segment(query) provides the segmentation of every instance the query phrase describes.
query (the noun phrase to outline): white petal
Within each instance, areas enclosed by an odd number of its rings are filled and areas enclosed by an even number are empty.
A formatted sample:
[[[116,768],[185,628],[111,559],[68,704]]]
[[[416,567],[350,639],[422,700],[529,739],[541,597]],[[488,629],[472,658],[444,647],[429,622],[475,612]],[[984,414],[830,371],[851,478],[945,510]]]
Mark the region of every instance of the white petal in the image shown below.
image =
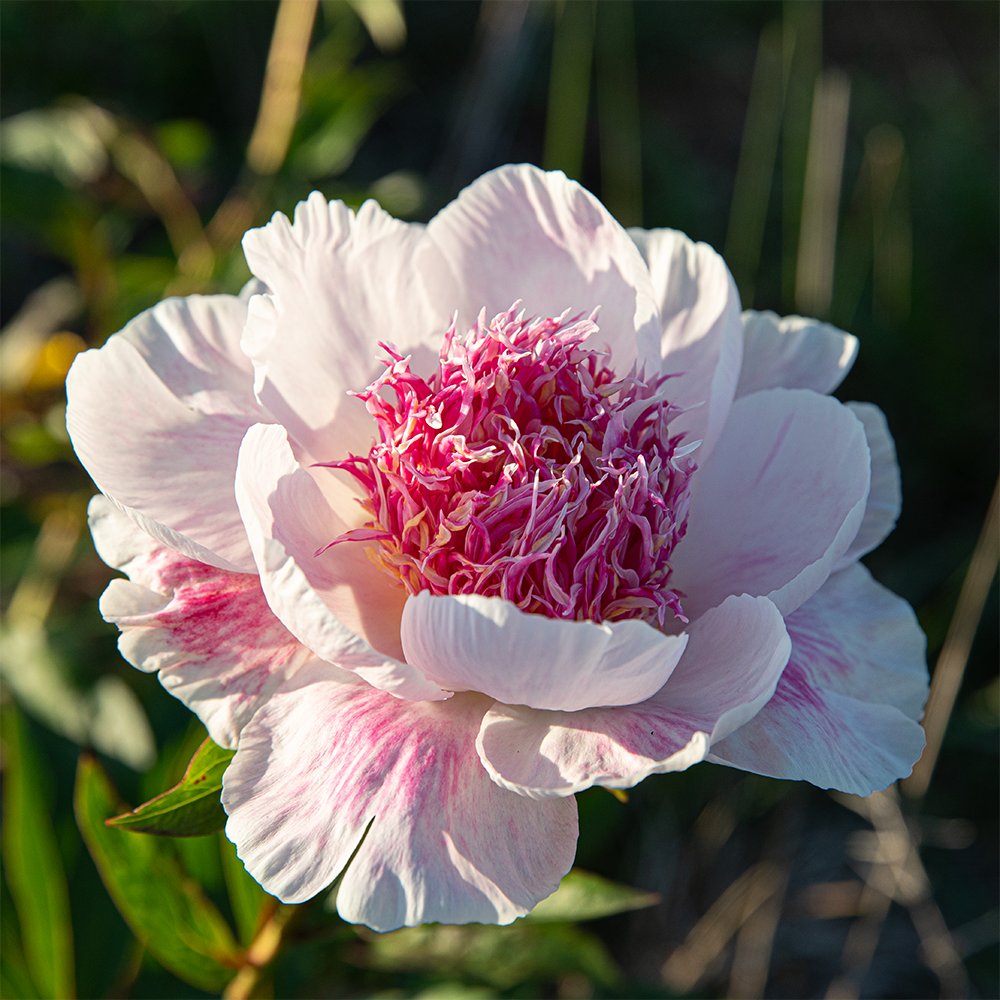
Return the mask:
[[[779,317],[771,311],[759,312],[749,310],[743,313],[744,343],[743,362],[736,394],[740,397],[765,389],[777,387],[811,389],[822,394],[832,393],[848,374],[857,356],[858,339],[829,324],[799,316]]]
[[[430,302],[426,293],[427,274],[444,266],[424,237],[424,228],[395,220],[370,200],[356,214],[340,202],[328,202],[318,191],[296,207],[293,223],[278,212],[266,226],[248,232],[242,242],[250,269],[270,290],[251,299],[242,348],[254,364],[258,396],[301,446],[320,462],[346,457],[347,452],[366,453],[375,428],[362,403],[346,393],[365,389],[381,371],[379,341],[389,342],[405,351],[424,346],[424,354],[433,359],[451,316],[452,304]]]
[[[273,612],[296,638],[324,660],[357,673],[374,686],[409,699],[440,699],[448,696],[412,666],[400,661],[399,620],[406,593],[370,563],[360,543],[345,542],[317,555],[317,551],[348,529],[347,523],[341,519],[309,472],[297,465],[283,429],[275,425],[258,425],[249,430],[240,451],[236,482],[237,498],[261,577],[262,589]]]
[[[820,587],[857,533],[863,517],[869,486],[869,456],[862,423],[837,400],[806,390],[771,389],[737,400],[714,452],[694,476],[687,533],[671,556],[675,574],[670,582],[687,596],[681,599],[686,614],[693,619],[732,594],[768,595],[785,615],[791,612]]]
[[[641,704],[570,712],[549,712],[495,703],[483,722],[476,745],[488,773],[503,787],[536,798],[570,795],[594,784],[620,788],[631,787],[650,774],[684,769],[703,759],[712,741],[722,739],[761,710],[773,693],[789,655],[790,643],[779,612],[767,599],[744,596],[730,598],[691,626],[689,644],[673,676],[657,694]]]
[[[187,299],[167,299],[134,319],[99,350],[85,352],[76,359],[67,378],[67,427],[78,455],[100,489],[108,495],[148,533],[204,562],[249,573],[255,570],[232,490],[239,444],[250,424],[271,419],[253,398],[250,367],[237,347],[246,307],[233,296],[191,297]]]
[[[161,547],[157,541],[142,530],[109,499],[100,493],[92,497],[88,505],[88,522],[97,553],[108,566],[130,574],[131,564],[142,565],[146,558]],[[137,579],[147,587],[152,579],[151,575]]]
[[[407,661],[446,689],[480,691],[501,702],[568,711],[602,705],[624,705],[645,700],[661,688],[672,673],[687,643],[687,636],[667,636],[639,620],[604,623],[569,621],[524,613],[508,600],[477,595],[435,596],[426,591],[408,599],[403,611],[400,634]]]
[[[687,442],[703,441],[698,456],[704,460],[712,450],[725,423],[734,396],[741,365],[743,342],[739,295],[731,275],[721,257],[707,244],[694,242],[678,231],[666,229],[650,230],[633,229],[628,231],[641,251],[651,273],[662,324],[661,353],[663,374],[680,374],[670,388],[671,402],[691,409],[671,422],[671,433],[687,430]]]
[[[244,731],[239,748],[224,777],[223,804],[230,817],[225,829],[251,874],[282,901],[299,903],[325,888],[344,867],[371,821],[371,828],[338,889],[337,906],[343,919],[384,931],[430,921],[508,923],[555,890],[572,863],[577,835],[575,802],[535,803],[496,787],[484,773],[474,749],[475,734],[489,701],[474,695],[460,695],[445,703],[416,703],[397,700],[366,686],[302,672],[264,707]]]
[[[871,457],[871,485],[862,523],[852,544],[838,563],[836,569],[844,568],[874,549],[892,532],[901,511],[902,501],[901,482],[895,447],[885,416],[879,408],[869,403],[847,402],[847,406],[863,423]]]
[[[613,369],[624,376],[637,360],[641,363],[658,359],[659,321],[649,273],[629,236],[592,194],[558,171],[545,173],[529,164],[502,167],[479,178],[427,225],[427,233],[449,265],[435,274],[442,280],[433,293],[449,309],[457,309],[459,330],[471,329],[483,307],[489,320],[521,299],[526,315],[556,317],[568,309],[572,315],[587,314],[600,307],[598,344],[611,347]]]

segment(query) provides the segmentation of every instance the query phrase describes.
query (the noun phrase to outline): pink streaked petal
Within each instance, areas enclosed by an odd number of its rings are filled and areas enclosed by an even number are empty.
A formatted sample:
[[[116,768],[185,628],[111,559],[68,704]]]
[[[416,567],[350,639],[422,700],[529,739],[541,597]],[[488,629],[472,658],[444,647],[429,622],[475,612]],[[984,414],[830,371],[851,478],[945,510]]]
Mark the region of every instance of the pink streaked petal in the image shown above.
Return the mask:
[[[739,296],[734,281],[721,257],[707,244],[694,242],[680,232],[667,229],[649,230],[633,229],[628,232],[641,251],[651,273],[662,324],[660,348],[662,374],[684,373],[676,380],[671,402],[691,409],[672,423],[671,432],[686,430],[688,442],[703,441],[697,460],[702,461],[712,450],[725,423],[735,392],[742,360],[743,340]]]
[[[435,596],[425,591],[407,599],[401,622],[401,638],[406,659],[426,676],[449,690],[482,692],[501,702],[534,708],[571,711],[603,705],[627,705],[645,700],[666,684],[687,644],[687,635],[667,636],[640,620],[624,620],[598,625],[592,622],[555,619],[520,611],[515,605],[500,598],[475,595]]]
[[[350,527],[335,512],[316,480],[296,463],[284,429],[275,425],[257,425],[249,430],[241,447],[236,479],[236,496],[261,577],[262,589],[273,612],[296,638],[325,661],[356,672],[375,687],[412,700],[446,699],[447,694],[400,658],[399,621],[406,595],[387,575],[381,573],[367,560],[363,543],[343,542],[317,555],[317,551]]]
[[[884,414],[878,407],[869,403],[847,402],[847,406],[863,424],[871,456],[871,483],[863,520],[854,540],[835,568],[838,570],[850,565],[875,548],[893,531],[902,507],[901,479],[894,442]]]
[[[488,320],[521,299],[527,316],[556,317],[568,309],[571,315],[587,315],[599,306],[597,345],[611,347],[611,366],[620,374],[627,374],[633,363],[655,363],[660,330],[659,318],[649,273],[628,234],[590,193],[558,171],[546,173],[529,164],[501,167],[479,178],[427,225],[427,234],[448,262],[448,269],[436,272],[435,297],[458,311],[458,330],[473,328],[480,310],[485,308]]]
[[[684,612],[693,619],[732,594],[768,595],[785,615],[795,610],[821,586],[860,529],[869,488],[869,454],[862,423],[838,400],[806,390],[771,389],[737,400],[715,450],[694,477],[687,534],[673,552],[674,584],[683,594]]]
[[[858,339],[829,324],[798,316],[780,317],[771,311],[759,312],[749,310],[743,313],[744,345],[743,362],[736,394],[738,398],[765,389],[780,387],[809,389],[824,394],[832,393],[847,375],[853,365],[858,353]]]
[[[289,634],[268,608],[256,575],[230,573],[195,561],[146,537],[102,496],[91,502],[90,520],[100,554],[128,573],[130,580],[113,579],[100,600],[101,615],[120,629],[119,648],[125,660],[144,672],[157,672],[164,687],[200,717],[216,743],[235,749],[241,729],[284,679],[316,657]]]
[[[570,795],[594,784],[620,788],[632,787],[650,774],[682,770],[703,759],[713,741],[722,739],[754,716],[770,699],[789,655],[790,642],[779,612],[769,600],[745,596],[731,597],[690,626],[688,648],[668,683],[648,701],[627,707],[596,708],[577,712],[549,712],[495,703],[483,721],[476,747],[490,776],[503,787],[534,798]]]
[[[168,299],[137,317],[101,348],[78,356],[67,378],[67,426],[77,453],[99,488],[108,495],[147,532],[201,560],[226,569],[251,572],[255,569],[232,489],[239,444],[248,426],[271,418],[253,399],[251,372],[237,345],[246,314],[245,306],[233,296],[191,297],[187,299]]]
[[[921,718],[928,691],[926,638],[909,603],[876,582],[864,566],[858,563],[833,574],[814,596],[785,620],[793,645],[792,660],[799,664],[812,684],[864,701],[894,706],[916,722]]]
[[[459,695],[445,703],[401,702],[341,674],[341,680],[306,669],[279,691],[244,730],[239,749],[224,777],[223,804],[229,816],[226,831],[251,874],[268,890],[286,902],[302,902],[325,888],[345,866],[371,821],[371,828],[338,889],[337,906],[343,919],[384,931],[430,921],[509,923],[554,891],[573,861],[577,834],[576,805],[571,801],[535,803],[497,787],[482,769],[474,748],[475,735],[490,701],[474,694]]]
[[[379,341],[391,342],[404,351],[420,348],[433,362],[438,339],[446,330],[454,304],[445,302],[431,304],[425,291],[425,272],[444,267],[424,238],[424,228],[395,220],[370,200],[356,214],[340,202],[328,202],[318,191],[296,207],[293,223],[278,212],[266,226],[248,232],[242,242],[250,269],[270,290],[251,299],[242,344],[255,369],[257,395],[303,448],[321,462],[345,457],[350,449],[361,454],[369,448],[374,427],[362,403],[346,394],[366,387],[378,373]]]
[[[790,663],[772,700],[755,719],[712,748],[708,759],[747,771],[784,779],[805,780],[822,788],[833,788],[864,797],[908,775],[926,743],[921,726],[891,705],[867,703],[812,684],[799,664]]]
[[[803,779],[817,785],[865,796],[908,774],[925,746],[919,722],[927,695],[926,639],[909,605],[873,580],[865,567],[858,563],[833,575],[815,595],[785,620],[792,642],[791,658],[774,696],[756,718],[713,747],[710,759],[746,770],[781,778]]]

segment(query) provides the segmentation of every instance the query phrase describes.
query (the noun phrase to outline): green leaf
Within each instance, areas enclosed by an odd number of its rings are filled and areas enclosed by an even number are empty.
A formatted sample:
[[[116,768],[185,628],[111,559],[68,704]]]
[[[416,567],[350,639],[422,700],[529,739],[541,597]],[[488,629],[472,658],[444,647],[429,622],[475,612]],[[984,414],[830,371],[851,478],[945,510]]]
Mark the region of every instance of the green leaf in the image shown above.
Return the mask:
[[[55,836],[41,790],[40,769],[14,704],[7,704],[0,712],[5,757],[2,844],[6,876],[22,931],[25,964],[41,996],[65,998],[75,996],[74,954],[67,883]]]
[[[5,881],[0,887],[0,913],[3,917],[0,921],[0,1000],[38,1000],[38,991],[29,973],[24,956],[19,932],[16,926],[16,920],[12,918],[13,905],[7,893],[7,887]]]
[[[179,864],[173,843],[157,838],[136,836],[131,832],[107,826],[105,821],[122,809],[116,792],[95,760],[90,755],[81,755],[78,767],[75,794],[76,820],[108,892],[132,931],[162,965],[184,981],[209,992],[220,992],[242,960],[242,952],[224,918]]]
[[[253,940],[259,924],[262,907],[267,899],[272,899],[248,872],[237,854],[235,845],[222,834],[220,838],[220,843],[223,871],[233,913],[241,942],[248,946]]]
[[[0,954],[0,1000],[35,1000],[38,996],[36,988],[28,973],[26,964],[22,954],[18,951],[13,951],[8,944]]]
[[[223,774],[235,752],[221,748],[207,737],[192,758],[181,780],[176,786],[127,813],[108,819],[108,825],[136,832],[178,837],[196,837],[215,833],[224,827],[227,818],[220,801]]]
[[[656,905],[662,900],[658,894],[639,890],[578,869],[573,869],[564,878],[559,888],[554,894],[540,902],[525,918],[530,921],[545,923],[589,920]]]
[[[537,925],[520,920],[506,926],[478,925],[422,925],[379,935],[369,942],[367,962],[374,969],[391,972],[423,972],[450,979],[471,980],[505,991],[518,987],[535,987],[526,996],[543,995],[537,986],[576,973],[607,990],[617,990],[621,985],[621,972],[600,940],[581,928],[566,924]]]

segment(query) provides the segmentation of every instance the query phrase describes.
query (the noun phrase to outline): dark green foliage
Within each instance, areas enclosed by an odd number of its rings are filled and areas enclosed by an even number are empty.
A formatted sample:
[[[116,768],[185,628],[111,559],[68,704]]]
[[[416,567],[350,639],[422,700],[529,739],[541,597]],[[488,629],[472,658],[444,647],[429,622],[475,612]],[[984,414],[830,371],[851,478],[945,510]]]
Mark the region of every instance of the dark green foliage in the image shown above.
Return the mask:
[[[197,883],[183,870],[170,843],[159,838],[140,836],[108,826],[106,820],[121,812],[121,802],[95,759],[84,754],[78,767],[75,800],[77,822],[107,889],[135,935],[162,965],[184,980],[205,990],[220,991],[242,960],[242,952],[225,921]]]

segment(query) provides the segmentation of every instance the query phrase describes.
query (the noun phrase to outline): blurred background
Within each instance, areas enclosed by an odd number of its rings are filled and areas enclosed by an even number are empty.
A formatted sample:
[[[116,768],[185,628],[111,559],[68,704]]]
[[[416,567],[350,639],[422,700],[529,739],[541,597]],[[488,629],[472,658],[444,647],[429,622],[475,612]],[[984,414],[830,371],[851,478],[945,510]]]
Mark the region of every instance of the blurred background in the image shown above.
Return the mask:
[[[5,998],[262,996],[295,997],[998,997],[998,651],[996,497],[998,441],[998,7],[995,3],[747,2],[286,0],[6,1],[0,5],[0,388],[2,395],[0,718],[3,728],[3,882],[0,900],[0,992]],[[562,169],[595,192],[623,224],[677,228],[725,253],[746,307],[820,316],[860,336],[861,356],[837,396],[872,401],[885,411],[898,445],[905,503],[897,531],[865,561],[877,578],[915,606],[937,671],[926,760],[902,790],[863,801],[702,764],[681,775],[655,776],[620,798],[597,788],[580,795],[579,867],[642,892],[594,881],[547,915],[503,928],[418,928],[380,936],[344,925],[318,901],[300,909],[274,962],[239,985],[218,953],[184,964],[153,925],[119,915],[74,818],[74,781],[81,748],[92,750],[120,796],[134,806],[174,784],[204,733],[156,681],[124,664],[96,603],[112,574],[95,555],[84,521],[92,484],[73,456],[64,427],[64,378],[72,359],[165,295],[238,290],[250,276],[238,244],[243,231],[317,190],[356,206],[370,196],[400,218],[425,221],[483,171],[512,160]],[[174,840],[116,833],[150,845],[147,862],[175,873],[211,920],[231,921],[245,946],[270,903],[242,881],[220,836]]]

